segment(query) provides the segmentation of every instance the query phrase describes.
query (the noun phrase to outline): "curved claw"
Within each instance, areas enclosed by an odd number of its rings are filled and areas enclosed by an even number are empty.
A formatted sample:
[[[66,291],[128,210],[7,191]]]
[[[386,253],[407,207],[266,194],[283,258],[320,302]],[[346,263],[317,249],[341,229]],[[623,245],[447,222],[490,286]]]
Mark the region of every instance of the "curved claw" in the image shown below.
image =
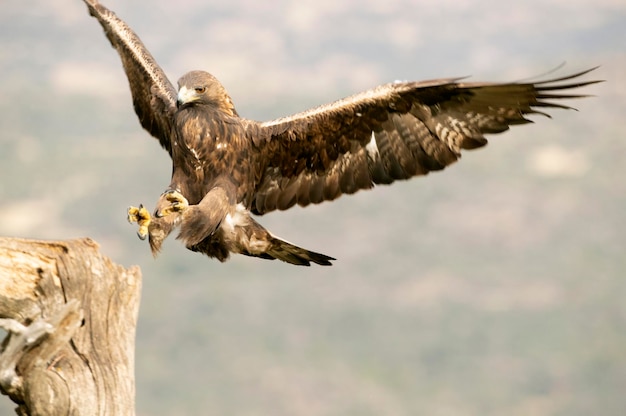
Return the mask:
[[[167,216],[173,213],[178,213],[184,211],[189,205],[188,200],[179,192],[175,190],[167,189],[162,195],[169,204],[170,205],[165,207],[166,208],[158,209],[154,212],[155,217],[159,218]]]
[[[139,226],[139,230],[137,232],[138,237],[142,240],[145,240],[149,233],[149,227],[151,220],[150,214],[146,208],[142,204],[138,207],[130,206],[127,212],[127,219],[131,224],[136,222]]]
[[[144,208],[142,203],[141,205],[140,203],[139,207],[129,206],[127,210],[127,221],[131,224],[137,222],[139,222],[140,218],[139,215],[140,211]]]

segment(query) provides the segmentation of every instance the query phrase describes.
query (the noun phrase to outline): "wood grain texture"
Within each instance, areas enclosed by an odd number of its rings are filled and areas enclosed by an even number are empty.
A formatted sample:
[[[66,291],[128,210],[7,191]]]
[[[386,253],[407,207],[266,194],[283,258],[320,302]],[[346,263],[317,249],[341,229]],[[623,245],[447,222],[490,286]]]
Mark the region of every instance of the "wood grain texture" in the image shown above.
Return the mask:
[[[65,241],[39,241],[0,237],[0,325],[7,330],[0,355],[0,390],[17,404],[16,413],[22,415],[135,415],[134,352],[135,334],[141,287],[141,274],[138,267],[123,268],[99,253],[97,244],[89,239]]]

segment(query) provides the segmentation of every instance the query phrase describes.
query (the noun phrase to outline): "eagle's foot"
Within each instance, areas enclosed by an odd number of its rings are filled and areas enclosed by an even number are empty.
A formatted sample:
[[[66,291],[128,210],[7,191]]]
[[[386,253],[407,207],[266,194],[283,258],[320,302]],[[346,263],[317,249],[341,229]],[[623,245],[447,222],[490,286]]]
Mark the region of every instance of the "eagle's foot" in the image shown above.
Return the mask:
[[[155,215],[158,217],[164,217],[169,215],[173,213],[178,213],[182,212],[187,209],[189,205],[188,201],[182,194],[177,191],[173,190],[168,190],[164,192],[163,196],[170,204],[170,205],[156,212]]]
[[[138,237],[143,240],[147,237],[148,233],[148,227],[151,221],[151,217],[149,212],[141,203],[139,207],[129,206],[127,213],[127,219],[131,224],[135,222],[140,226],[137,232]]]

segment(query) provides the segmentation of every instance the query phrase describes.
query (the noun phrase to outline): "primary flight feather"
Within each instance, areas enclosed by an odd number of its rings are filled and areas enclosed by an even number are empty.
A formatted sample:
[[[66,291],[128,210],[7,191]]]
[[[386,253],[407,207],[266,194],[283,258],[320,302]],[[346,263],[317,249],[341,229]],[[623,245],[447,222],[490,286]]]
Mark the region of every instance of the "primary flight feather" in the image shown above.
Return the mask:
[[[230,96],[215,77],[205,71],[191,71],[178,79],[178,90],[174,87],[136,34],[111,11],[95,0],[84,0],[91,14],[100,22],[109,40],[120,56],[129,82],[135,111],[143,128],[155,137],[173,160],[172,182],[159,198],[152,216],[143,206],[129,208],[128,219],[139,224],[139,237],[148,237],[153,255],[158,253],[165,238],[176,228],[181,228],[178,236],[189,249],[225,261],[231,252],[268,259],[278,259],[295,265],[330,265],[335,258],[298,247],[275,236],[259,224],[251,215],[333,200],[342,195],[443,169],[460,158],[461,150],[482,147],[488,142],[483,135],[504,132],[511,125],[528,123],[527,114],[545,114],[542,109],[571,107],[551,101],[584,96],[565,92],[597,82],[577,80],[591,70],[534,83],[468,83],[455,79],[391,83],[294,115],[265,122],[259,122],[239,117]]]

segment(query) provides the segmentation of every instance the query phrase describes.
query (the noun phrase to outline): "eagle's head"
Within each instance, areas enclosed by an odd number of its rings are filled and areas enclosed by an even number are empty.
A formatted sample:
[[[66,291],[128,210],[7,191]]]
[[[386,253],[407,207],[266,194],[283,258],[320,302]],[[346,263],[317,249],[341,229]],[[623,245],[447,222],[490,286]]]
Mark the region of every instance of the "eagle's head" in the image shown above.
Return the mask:
[[[222,111],[231,116],[238,116],[232,100],[221,83],[214,76],[207,72],[203,71],[191,71],[181,77],[178,81],[178,88],[177,105],[179,109],[187,106],[196,105],[207,105],[212,106]]]

